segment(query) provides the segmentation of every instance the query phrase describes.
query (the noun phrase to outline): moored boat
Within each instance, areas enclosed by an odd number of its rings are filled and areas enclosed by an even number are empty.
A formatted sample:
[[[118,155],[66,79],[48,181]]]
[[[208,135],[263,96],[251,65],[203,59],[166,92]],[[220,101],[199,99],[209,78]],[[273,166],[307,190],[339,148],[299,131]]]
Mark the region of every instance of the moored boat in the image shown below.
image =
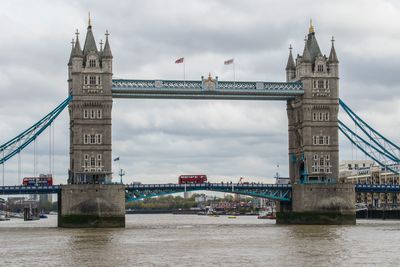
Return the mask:
[[[260,210],[259,215],[257,218],[260,219],[276,219],[276,217],[275,212],[273,208],[268,208],[264,210]]]

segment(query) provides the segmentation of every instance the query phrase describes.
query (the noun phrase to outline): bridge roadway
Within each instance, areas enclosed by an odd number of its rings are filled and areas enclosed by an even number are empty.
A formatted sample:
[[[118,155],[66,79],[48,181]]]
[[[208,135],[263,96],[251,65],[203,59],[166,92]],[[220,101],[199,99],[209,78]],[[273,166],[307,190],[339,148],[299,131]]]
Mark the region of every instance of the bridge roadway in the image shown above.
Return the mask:
[[[134,184],[126,185],[126,190],[129,202],[131,201],[176,193],[195,191],[213,191],[227,193],[235,193],[257,197],[273,199],[284,201],[290,201],[292,185],[266,184],[261,184],[257,183],[251,184],[210,183],[198,184],[173,184]],[[61,192],[62,185],[54,185],[52,186],[0,186],[0,195],[33,194],[57,194]],[[356,192],[375,193],[400,193],[400,185],[380,184],[382,185],[364,184],[355,184],[355,188]]]

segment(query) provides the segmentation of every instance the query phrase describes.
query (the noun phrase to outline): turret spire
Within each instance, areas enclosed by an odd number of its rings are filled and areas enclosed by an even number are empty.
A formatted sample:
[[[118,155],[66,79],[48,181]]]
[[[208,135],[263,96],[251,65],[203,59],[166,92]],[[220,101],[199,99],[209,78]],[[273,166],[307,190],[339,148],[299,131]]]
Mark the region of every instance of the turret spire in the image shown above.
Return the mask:
[[[87,30],[87,33],[83,50],[83,52],[85,55],[89,52],[91,51],[94,52],[98,52],[95,40],[93,35],[91,22],[90,15],[89,13],[89,18],[88,22],[89,22]]]
[[[311,56],[310,52],[308,48],[308,43],[306,42],[303,52],[302,58],[302,62],[311,63]]]
[[[314,27],[312,23],[312,19],[310,19],[309,33],[312,34],[310,33],[315,33],[315,31]]]
[[[290,52],[289,53],[288,61],[287,63],[286,70],[294,70],[296,69],[294,61],[292,54],[292,47],[290,44],[289,48]]]
[[[105,42],[102,56],[105,58],[111,58],[113,57],[111,51],[108,38],[109,34],[108,30],[106,30],[105,37],[106,35],[106,40]]]
[[[337,57],[335,49],[334,44],[335,41],[333,35],[331,40],[332,44],[330,54],[328,60],[329,63],[337,63],[339,62]]]
[[[321,56],[322,54],[319,47],[318,43],[315,36],[315,30],[311,20],[310,19],[310,24],[308,36],[306,36],[305,41],[306,42],[305,45],[304,51],[306,51],[306,46],[308,51],[309,57],[309,59],[305,59],[313,63],[315,60],[317,56]],[[303,62],[305,62],[304,59],[304,52],[303,55]]]
[[[76,37],[75,40],[75,44],[73,45],[75,45],[71,54],[72,57],[81,57],[82,55],[82,51],[80,46],[79,37],[78,38],[79,34],[78,28],[75,33]]]
[[[91,21],[90,12],[88,12],[88,27],[91,27]]]

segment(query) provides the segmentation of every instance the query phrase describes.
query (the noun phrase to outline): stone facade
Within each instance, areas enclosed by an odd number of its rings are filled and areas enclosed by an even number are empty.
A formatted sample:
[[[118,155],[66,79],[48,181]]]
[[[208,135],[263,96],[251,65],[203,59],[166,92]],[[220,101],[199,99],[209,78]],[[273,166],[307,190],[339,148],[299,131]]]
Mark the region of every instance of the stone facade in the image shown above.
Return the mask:
[[[112,161],[111,157],[112,141],[111,137],[112,131],[111,126],[112,96],[111,92],[112,82],[112,56],[108,40],[108,32],[106,35],[106,41],[103,49],[101,43],[98,51],[94,38],[91,25],[89,24],[83,50],[81,49],[77,32],[75,43],[73,43],[70,60],[68,64],[69,77],[68,82],[69,93],[73,98],[69,106],[70,124],[70,163],[68,184],[87,183],[107,183],[111,181],[112,169]]]
[[[327,184],[294,184],[292,188],[292,202],[287,207],[285,203],[280,203],[277,214],[277,224],[333,224],[337,225],[344,224],[356,224],[355,201],[355,187],[351,184]]]
[[[336,182],[338,177],[338,124],[339,90],[338,62],[332,39],[332,46],[329,58],[322,54],[318,45],[315,35],[314,27],[311,25],[305,44],[303,55],[298,55],[295,63],[293,59],[291,48],[286,69],[287,82],[302,81],[305,94],[287,102],[288,127],[289,139],[289,174],[291,179],[291,183],[318,182]]]
[[[107,185],[97,184],[75,184],[71,185],[64,185],[62,186],[58,201],[59,205],[58,218],[58,226],[61,227],[77,228],[86,227],[97,227],[101,228],[108,227],[125,227],[125,186],[120,184]]]

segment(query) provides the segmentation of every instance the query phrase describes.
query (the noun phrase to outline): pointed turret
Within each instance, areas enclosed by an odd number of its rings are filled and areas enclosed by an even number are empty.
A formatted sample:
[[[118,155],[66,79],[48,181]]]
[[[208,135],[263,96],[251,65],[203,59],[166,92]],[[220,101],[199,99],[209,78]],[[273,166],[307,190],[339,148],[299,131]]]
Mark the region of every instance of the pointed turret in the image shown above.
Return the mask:
[[[307,63],[311,63],[311,56],[307,43],[307,41],[304,47],[302,58],[302,62]]]
[[[309,31],[306,41],[306,45],[308,49],[310,56],[310,62],[314,62],[317,56],[323,55],[322,54],[315,36],[315,29],[312,23],[312,20],[310,20],[310,24]]]
[[[294,61],[292,54],[292,47],[290,44],[289,50],[290,50],[288,59],[287,63],[286,70],[294,70],[296,69]]]
[[[111,58],[113,57],[112,54],[109,43],[108,38],[109,34],[107,30],[106,33],[106,39],[103,51],[102,50],[102,54],[103,58]]]
[[[73,38],[72,37],[71,45],[72,45],[69,59],[68,64],[68,66],[71,66],[72,64],[72,60],[74,49],[74,45],[75,43]]]
[[[79,39],[78,37],[79,33],[77,29],[76,36],[75,46],[73,50],[72,57],[82,57],[83,55],[80,45]]]
[[[83,53],[86,55],[87,53],[91,51],[98,52],[95,40],[93,35],[91,22],[90,17],[90,12],[89,15],[89,20],[88,24],[87,33],[84,45]]]
[[[332,36],[332,41],[331,39],[332,44],[330,53],[328,61],[330,63],[337,63],[339,62],[337,57],[334,45],[334,41],[335,41],[333,37]]]

